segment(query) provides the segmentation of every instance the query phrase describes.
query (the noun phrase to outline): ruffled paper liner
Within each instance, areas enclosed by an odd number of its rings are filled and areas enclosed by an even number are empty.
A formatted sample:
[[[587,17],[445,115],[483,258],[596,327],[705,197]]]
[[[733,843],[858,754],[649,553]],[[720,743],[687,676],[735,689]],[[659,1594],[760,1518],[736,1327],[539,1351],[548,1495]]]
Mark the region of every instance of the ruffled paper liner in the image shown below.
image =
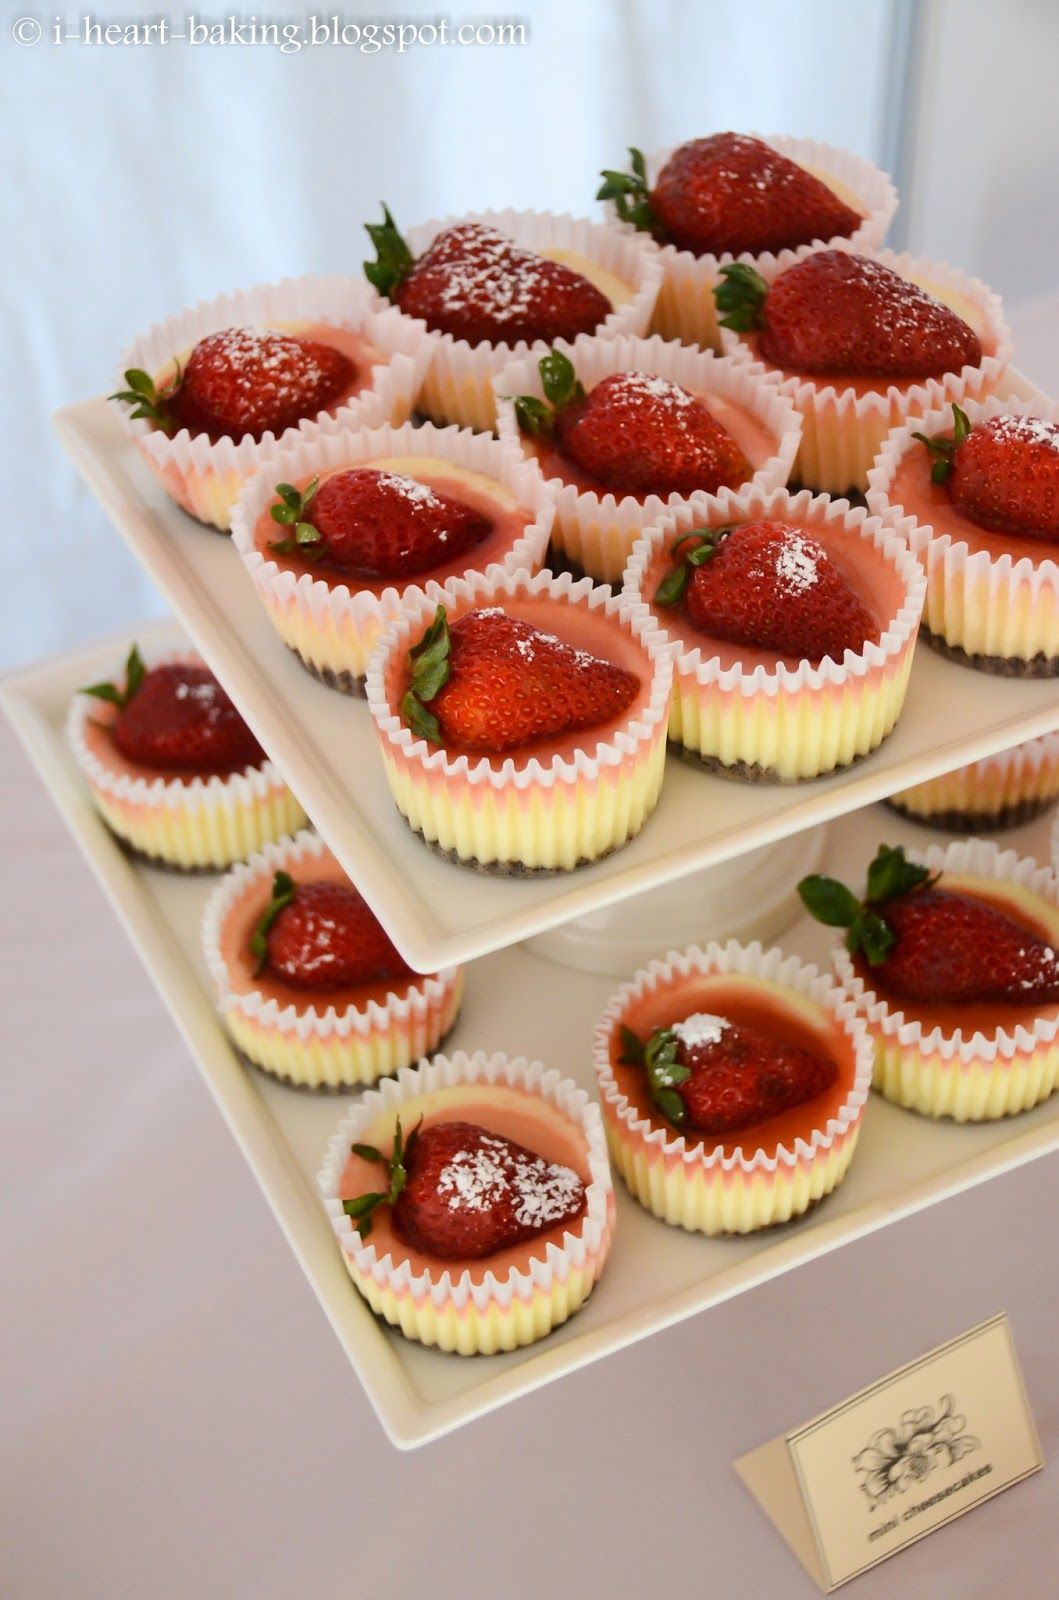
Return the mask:
[[[585,1303],[602,1271],[610,1247],[615,1221],[615,1201],[599,1109],[574,1082],[536,1062],[478,1051],[470,1055],[458,1051],[405,1071],[362,1097],[331,1138],[317,1183],[351,1278],[374,1312],[411,1339],[464,1355],[490,1354],[534,1343],[565,1321]],[[416,1272],[408,1261],[397,1265],[387,1252],[380,1257],[370,1238],[364,1242],[341,1206],[340,1183],[351,1147],[384,1112],[397,1114],[411,1098],[447,1087],[482,1084],[510,1086],[535,1094],[562,1113],[587,1139],[589,1179],[585,1212],[573,1227],[547,1242],[543,1258],[497,1276],[489,1271],[477,1285],[466,1268],[458,1273],[440,1263]]]
[[[1042,812],[1059,797],[1059,732],[1029,741],[891,795],[888,803],[899,812],[925,824],[965,832],[977,825],[989,831],[1006,826],[1015,826]]]
[[[921,1023],[875,993],[858,974],[844,945],[837,945],[832,955],[839,985],[865,1022],[875,1050],[874,1087],[888,1100],[931,1117],[949,1117],[959,1122],[991,1120],[1032,1108],[1053,1093],[1059,1074],[1059,1018],[1038,1017],[1030,1028],[1022,1024],[990,1034],[945,1033],[938,1027],[927,1030]],[[1051,870],[990,842],[973,839],[907,852],[909,858],[937,872],[977,876],[1018,885],[1045,898],[1053,908],[1059,901],[1059,885]]]
[[[672,669],[667,650],[646,635],[640,611],[587,579],[574,580],[569,573],[556,577],[547,571],[539,574],[476,575],[441,586],[429,584],[424,594],[409,595],[402,616],[389,626],[369,666],[365,688],[394,802],[413,830],[460,864],[537,871],[568,871],[617,849],[637,834],[656,805],[663,778]],[[650,677],[647,705],[591,749],[549,759],[533,757],[519,767],[510,755],[494,766],[487,757],[454,756],[416,736],[389,704],[386,681],[395,654],[406,655],[432,620],[438,603],[445,604],[451,624],[467,611],[522,595],[542,595],[606,615],[643,648],[645,673]]]
[[[792,782],[811,779],[847,765],[874,750],[892,730],[904,703],[925,590],[924,574],[905,543],[901,526],[891,529],[864,510],[809,493],[750,488],[689,503],[648,530],[635,547],[626,575],[623,597],[638,606],[646,636],[668,650],[674,661],[674,689],[669,732],[670,741],[729,776]],[[771,669],[759,664],[748,670],[737,661],[726,668],[708,646],[689,648],[669,634],[642,590],[648,570],[659,547],[691,529],[759,518],[813,519],[820,526],[837,525],[869,543],[898,574],[904,587],[904,602],[888,621],[877,643],[868,642],[858,654],[848,650],[841,663],[826,657],[817,667],[803,660],[796,669],[780,663]]]
[[[311,671],[333,686],[361,693],[369,657],[389,623],[399,616],[406,597],[419,593],[427,575],[385,588],[381,594],[351,586],[335,574],[296,574],[256,548],[254,527],[274,496],[277,482],[299,483],[371,460],[396,456],[438,458],[496,480],[515,495],[521,508],[533,518],[503,554],[489,563],[488,571],[538,571],[544,559],[554,514],[551,498],[540,478],[513,445],[465,429],[406,424],[307,438],[278,455],[248,485],[233,511],[232,539],[277,633]],[[474,549],[466,552],[468,571],[475,571]]]
[[[613,1162],[634,1197],[655,1216],[675,1226],[711,1235],[742,1234],[791,1220],[834,1189],[845,1174],[854,1153],[872,1074],[872,1047],[864,1026],[831,977],[777,949],[732,941],[674,952],[651,962],[620,989],[604,1011],[594,1034],[594,1061],[604,1122]],[[809,998],[829,1014],[853,1042],[856,1062],[853,1083],[838,1112],[819,1128],[770,1155],[758,1148],[706,1149],[695,1133],[681,1134],[658,1113],[657,1121],[642,1115],[619,1089],[610,1061],[611,1038],[632,1007],[644,997],[692,974],[729,973],[774,983]]]
[[[223,931],[231,910],[255,879],[270,883],[277,869],[296,873],[300,867],[330,854],[321,837],[305,830],[292,839],[270,845],[228,874],[212,895],[205,909],[202,931],[204,954],[216,989],[220,1014],[236,1046],[250,1061],[272,1075],[299,1087],[333,1089],[368,1084],[400,1070],[436,1048],[455,1022],[462,994],[462,969],[453,966],[431,976],[410,975],[404,994],[390,993],[384,1004],[372,999],[362,1007],[328,1005],[326,994],[307,995],[305,1005],[282,1004],[258,988],[248,992],[233,987],[222,947]]]
[[[864,221],[848,239],[812,242],[792,249],[755,255],[748,252],[699,255],[671,244],[658,246],[663,275],[650,330],[669,340],[721,350],[721,338],[713,292],[722,266],[738,261],[752,266],[769,279],[817,249],[842,243],[861,253],[880,247],[897,207],[898,195],[888,175],[851,152],[816,141],[781,135],[764,135],[764,142],[801,165],[839,180],[865,212]],[[648,184],[652,188],[662,168],[676,150],[673,146],[647,157]],[[616,216],[612,204],[607,205],[608,215]]]
[[[653,242],[629,229],[562,214],[530,210],[489,210],[429,221],[408,230],[406,239],[415,258],[423,254],[439,233],[460,223],[480,223],[498,229],[524,248],[545,255],[554,249],[575,252],[623,281],[633,292],[630,300],[610,312],[596,331],[605,337],[646,334],[661,280],[661,269]],[[448,333],[431,332],[420,319],[407,319],[431,353],[430,366],[418,400],[418,409],[437,423],[451,423],[491,432],[497,420],[492,379],[515,357],[535,353],[539,358],[551,347],[549,341],[483,342],[473,345]],[[388,305],[382,297],[375,295],[376,305]]]
[[[169,495],[193,517],[222,531],[227,530],[235,500],[253,473],[280,450],[302,437],[388,422],[403,423],[413,410],[431,358],[418,329],[392,307],[372,303],[360,279],[335,275],[327,277],[309,276],[229,294],[196,305],[156,325],[135,340],[122,356],[121,371],[137,367],[157,376],[171,360],[214,331],[237,326],[261,327],[283,322],[317,323],[352,330],[367,339],[386,359],[373,367],[369,385],[340,406],[303,420],[277,437],[269,431],[258,442],[249,436],[214,440],[181,427],[171,438],[145,419],[134,420],[127,404],[118,405],[127,429]],[[122,375],[116,387],[126,387]]]
[[[578,377],[589,391],[609,373],[637,370],[659,375],[706,399],[715,394],[747,410],[773,437],[774,449],[745,482],[766,490],[787,484],[799,446],[802,421],[791,403],[772,386],[761,382],[743,365],[705,351],[652,339],[581,337],[572,344],[556,343],[573,361]],[[552,541],[558,551],[598,581],[619,582],[634,545],[644,530],[668,510],[687,502],[692,496],[674,493],[665,498],[654,494],[641,502],[634,496],[581,490],[557,477],[545,480],[557,499]],[[538,457],[524,447],[510,396],[528,393],[541,398],[543,391],[536,358],[524,358],[505,367],[495,380],[499,436],[519,448],[541,473]]]
[[[950,292],[963,297],[981,313],[984,333],[982,344],[994,350],[977,365],[966,365],[957,373],[916,380],[906,385],[893,384],[858,395],[853,387],[843,386],[842,378],[788,376],[754,353],[740,335],[721,329],[722,346],[729,355],[750,360],[754,372],[789,398],[803,418],[803,434],[793,476],[802,486],[834,494],[865,491],[871,466],[890,430],[932,408],[988,398],[1006,381],[1011,355],[1011,339],[999,297],[985,284],[951,267],[903,253],[860,251],[947,301]],[[762,275],[770,284],[779,271],[761,269]],[[850,249],[846,243],[832,245],[834,249]]]
[[[1051,676],[1059,674],[1059,562],[1044,555],[1050,544],[1042,541],[1042,559],[1036,562],[1028,557],[995,556],[983,548],[972,553],[965,539],[931,524],[907,519],[903,506],[890,501],[890,488],[901,460],[909,448],[925,448],[912,439],[913,432],[952,434],[952,406],[948,402],[891,430],[880,449],[868,477],[869,510],[894,524],[901,518],[912,523],[906,536],[927,570],[927,593],[924,616],[929,642],[963,658],[971,666],[1002,675]],[[957,400],[973,425],[1001,415],[1059,418],[1059,406],[993,397],[981,402]]]
[[[225,868],[302,827],[307,816],[271,761],[231,774],[215,774],[189,780],[127,775],[108,767],[88,745],[85,726],[100,715],[101,702],[79,693],[70,704],[66,727],[68,743],[98,810],[112,832],[145,858],[188,871]],[[167,663],[203,664],[201,658],[191,650],[146,648],[141,653],[148,669]],[[124,661],[115,664],[113,680],[123,681]]]

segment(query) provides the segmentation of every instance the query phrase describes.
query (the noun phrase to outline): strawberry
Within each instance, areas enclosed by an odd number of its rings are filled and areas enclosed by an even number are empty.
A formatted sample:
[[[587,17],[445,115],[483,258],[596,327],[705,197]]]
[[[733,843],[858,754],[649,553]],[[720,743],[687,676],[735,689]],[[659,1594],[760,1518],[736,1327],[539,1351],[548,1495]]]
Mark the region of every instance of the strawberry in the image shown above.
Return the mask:
[[[633,370],[605,376],[587,396],[569,359],[555,349],[538,363],[547,404],[531,396],[517,397],[513,405],[521,428],[540,437],[554,437],[562,454],[601,485],[620,492],[667,495],[672,493],[713,492],[723,486],[741,484],[752,470],[732,437],[697,396],[665,378]]]
[[[312,482],[303,492],[286,483],[277,485],[278,502],[272,506],[271,517],[289,530],[288,537],[269,546],[281,554],[295,551],[313,561],[323,558],[326,565],[367,578],[404,578],[450,562],[483,540],[493,528],[489,519],[458,499],[440,492],[409,474],[355,467]]]
[[[170,433],[181,426],[214,439],[251,437],[259,441],[266,432],[278,436],[303,419],[312,418],[339,399],[350,388],[357,374],[353,362],[335,347],[308,338],[249,327],[236,327],[210,334],[195,345],[185,365],[163,391],[157,391],[148,374],[133,368],[124,375],[129,388],[111,397],[136,407],[133,416],[145,416]]]
[[[877,621],[820,544],[804,532],[780,520],[759,520],[722,528],[694,530],[679,537],[671,547],[677,562],[655,592],[654,603],[668,608],[682,599],[693,622],[712,636],[769,650],[816,664],[825,657],[841,662],[847,649],[859,653],[867,642],[879,640]]]
[[[572,1222],[586,1209],[585,1186],[569,1167],[548,1161],[518,1143],[465,1121],[438,1122],[423,1130],[417,1127],[404,1145],[399,1117],[389,1157],[369,1145],[354,1144],[352,1149],[360,1158],[384,1165],[388,1180],[387,1191],[366,1193],[344,1202],[344,1210],[356,1219],[361,1239],[370,1233],[374,1211],[381,1205],[391,1205],[394,1233],[409,1246],[425,1254],[451,1261],[481,1259]]]
[[[948,306],[877,260],[839,250],[817,251],[780,274],[770,288],[752,266],[735,262],[720,269],[722,281],[714,292],[722,326],[738,332],[758,331],[758,350],[767,360],[782,368],[809,374],[854,374],[868,378],[910,378],[936,376],[982,362],[982,346],[974,330]]]
[[[699,255],[773,252],[853,234],[864,219],[817,177],[758,138],[727,131],[684,143],[669,157],[649,192],[643,155],[630,148],[631,172],[605,171],[597,198],[613,200],[620,217],[659,239]]]
[[[409,315],[423,319],[429,328],[475,344],[491,341],[509,344],[576,337],[577,333],[594,331],[613,309],[609,300],[586,278],[565,265],[524,248],[498,230],[479,223],[464,223],[442,231],[423,255],[415,260],[384,206],[384,223],[366,227],[379,259],[363,264],[370,282]]]
[[[180,769],[203,774],[226,773],[263,764],[265,753],[215,677],[203,664],[173,663],[146,670],[136,645],[132,646],[126,663],[125,684],[120,688],[109,681],[88,686],[82,692],[117,706],[119,712],[109,729],[116,747],[131,762],[162,770]]]
[[[933,460],[931,475],[934,482],[947,484],[953,505],[966,516],[984,528],[1051,539],[1059,539],[1059,424],[1034,416],[999,416],[972,426],[960,407],[953,403],[954,433],[930,438],[919,432],[912,435],[926,447]]]
[[[765,1120],[821,1094],[835,1082],[838,1070],[833,1060],[779,1040],[747,1024],[737,1024],[719,1015],[696,1013],[671,1027],[655,1030],[644,1044],[630,1029],[622,1027],[622,1062],[644,1067],[652,1100],[670,1122],[712,1135],[724,1135]]]
[[[250,951],[257,961],[256,975],[267,969],[293,987],[322,991],[402,977],[411,972],[361,896],[351,885],[325,881],[296,882],[286,871],[275,872],[271,896],[251,934]]]
[[[444,606],[438,607],[432,624],[409,655],[412,682],[402,701],[401,712],[414,732],[431,742],[496,753],[505,752],[547,737],[608,722],[630,706],[641,686],[637,675],[571,645],[494,606],[465,614],[449,630]]]
[[[810,875],[799,884],[799,893],[810,914],[828,925],[848,928],[846,947],[869,968],[872,981],[901,998],[930,1003],[1012,1002],[1029,1005],[1059,1001],[1059,952],[1026,925],[993,904],[970,893],[942,888],[926,868],[907,862],[903,849],[881,846],[868,869],[865,897],[860,902],[845,885],[823,875]]]

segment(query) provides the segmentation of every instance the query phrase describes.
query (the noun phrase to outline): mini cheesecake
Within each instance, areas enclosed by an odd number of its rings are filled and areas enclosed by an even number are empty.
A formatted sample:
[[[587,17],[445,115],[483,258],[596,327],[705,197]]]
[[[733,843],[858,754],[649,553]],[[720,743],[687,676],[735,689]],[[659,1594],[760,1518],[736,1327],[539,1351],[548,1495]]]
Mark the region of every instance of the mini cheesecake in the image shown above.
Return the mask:
[[[840,501],[777,490],[767,494],[751,489],[683,507],[650,529],[636,546],[626,574],[623,596],[637,606],[646,634],[670,652],[676,679],[668,736],[676,750],[721,775],[745,780],[794,782],[817,777],[871,753],[891,731],[903,706],[925,586],[922,571],[895,530]],[[702,543],[716,536],[716,548],[765,523],[786,530],[785,542],[768,570],[757,558],[731,578],[733,610],[748,602],[752,585],[759,586],[768,636],[711,632],[710,613],[699,617],[690,609]],[[823,611],[807,630],[805,608],[830,603],[813,599],[835,583],[847,590],[849,606],[863,617],[864,634],[853,633],[846,648],[813,660],[777,645],[787,632],[821,638],[826,620]],[[800,615],[797,629],[785,622],[784,606]],[[830,570],[822,582],[821,555]]]
[[[603,1270],[614,1228],[615,1204],[599,1110],[573,1082],[533,1062],[481,1053],[438,1057],[366,1094],[332,1137],[318,1183],[352,1280],[373,1310],[411,1339],[464,1355],[493,1353],[535,1343],[583,1305]]]
[[[398,615],[406,592],[472,572],[537,570],[544,558],[553,512],[541,482],[513,448],[467,431],[408,425],[308,441],[275,459],[248,488],[234,512],[232,537],[277,633],[308,669],[331,687],[362,696],[368,660],[386,626]]]
[[[1059,734],[1052,734],[1022,744],[908,788],[889,797],[887,804],[900,814],[924,826],[955,833],[988,833],[1022,825],[1047,811],[1059,797]]]
[[[952,1118],[958,1122],[990,1120],[1031,1108],[1053,1093],[1059,1072],[1059,895],[1053,872],[983,840],[969,840],[921,852],[881,847],[869,870],[866,896],[860,901],[842,885],[814,875],[799,886],[807,909],[822,920],[851,930],[833,955],[838,982],[868,1029],[875,1052],[874,1085],[887,1099],[928,1116]]]
[[[645,639],[629,607],[589,581],[521,573],[514,576],[457,580],[443,589],[432,586],[406,607],[384,636],[368,670],[367,693],[391,792],[408,825],[435,849],[461,864],[496,872],[567,871],[619,848],[639,831],[657,802],[663,775],[671,668],[665,651]]]
[[[203,921],[203,943],[222,1018],[237,1048],[257,1066],[295,1087],[338,1089],[377,1081],[434,1050],[456,1021],[462,992],[462,970],[453,967],[427,977],[410,971],[318,836],[304,831],[291,840],[269,848],[227,876],[210,900]],[[298,893],[311,885],[311,899]]]
[[[1043,677],[1059,674],[1059,545],[1053,528],[1035,527],[1032,512],[1024,528],[994,526],[953,499],[953,461],[968,433],[980,428],[1009,426],[1013,433],[1027,429],[1034,459],[1023,466],[1009,448],[998,461],[996,477],[1017,483],[1020,471],[1027,471],[1025,492],[1055,503],[1044,479],[1041,460],[1059,462],[1059,431],[1055,406],[993,397],[985,402],[938,406],[894,429],[883,443],[868,478],[868,506],[885,520],[912,519],[910,541],[929,573],[924,635],[934,648],[964,664],[1004,676]],[[1057,477],[1053,462],[1049,478]]]
[[[303,811],[213,675],[198,656],[184,649],[148,651],[146,661],[134,644],[123,667],[110,682],[86,686],[72,701],[67,722],[68,742],[96,806],[110,830],[134,852],[152,863],[189,871],[222,869],[305,825]]]
[[[653,962],[620,990],[596,1027],[594,1056],[603,1115],[613,1161],[634,1196],[654,1215],[674,1225],[709,1234],[745,1233],[799,1216],[840,1182],[853,1156],[871,1078],[871,1049],[863,1028],[833,982],[779,951],[729,942]]]
[[[637,537],[664,512],[696,495],[751,483],[767,490],[785,485],[797,452],[802,422],[789,402],[738,364],[708,352],[665,343],[657,337],[649,340],[580,338],[571,345],[557,346],[545,357],[513,361],[497,376],[498,433],[534,461],[556,499],[552,546],[564,562],[602,581],[616,583],[622,576]],[[579,434],[590,421],[594,471],[565,444],[573,417]],[[599,475],[596,454],[610,443],[607,479]]]
[[[644,157],[634,149],[629,173],[606,171],[598,198],[608,201],[608,212],[657,239],[664,274],[650,329],[667,340],[721,350],[721,337],[713,294],[722,267],[737,259],[767,275],[797,261],[822,244],[847,239],[854,249],[875,249],[881,244],[897,206],[897,193],[887,175],[855,154],[820,142],[779,135],[757,136],[722,132]]]
[[[803,486],[833,494],[863,493],[872,463],[889,430],[943,402],[986,398],[1002,390],[1011,357],[1010,336],[999,299],[987,286],[945,265],[886,250],[858,256],[847,250],[832,250],[826,257],[857,262],[864,272],[892,273],[925,295],[924,314],[930,316],[929,305],[956,316],[966,331],[966,345],[973,355],[943,363],[928,375],[888,370],[887,377],[843,368],[779,362],[766,353],[765,337],[755,323],[767,312],[768,296],[782,278],[786,292],[794,275],[816,270],[825,253],[815,253],[780,272],[727,267],[730,278],[717,291],[725,353],[746,357],[763,380],[775,383],[803,418],[803,433],[793,476]],[[801,317],[801,323],[825,333],[828,328],[826,303]],[[881,329],[901,331],[901,312],[886,313],[879,318]],[[765,313],[742,303],[748,283],[752,294],[764,296]],[[870,323],[872,313],[865,309],[855,324],[862,329]],[[835,305],[842,309],[848,283],[838,288]]]
[[[190,516],[226,532],[234,501],[255,470],[280,446],[318,429],[324,433],[387,421],[404,422],[410,414],[430,358],[418,335],[396,311],[370,307],[365,293],[347,279],[335,277],[289,280],[197,305],[139,336],[123,357],[121,384],[112,396],[139,450],[168,493]]]
[[[597,331],[608,336],[645,334],[662,275],[651,244],[613,227],[548,212],[488,211],[421,224],[402,237],[385,209],[383,222],[367,227],[378,258],[365,264],[365,274],[378,295],[377,304],[392,303],[420,334],[432,357],[417,407],[433,421],[492,431],[497,418],[492,380],[512,357],[533,349],[541,355],[554,339]],[[553,269],[561,269],[561,282],[555,285]]]

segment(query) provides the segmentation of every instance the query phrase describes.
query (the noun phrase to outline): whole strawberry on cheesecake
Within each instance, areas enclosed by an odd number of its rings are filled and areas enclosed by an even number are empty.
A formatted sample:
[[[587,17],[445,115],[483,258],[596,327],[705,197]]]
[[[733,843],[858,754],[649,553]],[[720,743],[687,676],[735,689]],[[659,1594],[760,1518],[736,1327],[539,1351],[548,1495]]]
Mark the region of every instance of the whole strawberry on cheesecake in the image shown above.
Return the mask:
[[[645,532],[629,560],[623,594],[643,609],[646,627],[663,643],[674,661],[675,689],[670,718],[670,739],[676,750],[724,776],[753,781],[798,781],[819,776],[871,753],[892,729],[903,705],[925,587],[923,572],[896,531],[844,502],[801,492],[748,490],[722,493],[705,506],[684,506]]]
[[[687,950],[638,972],[611,1001],[595,1032],[595,1063],[605,1124],[614,1162],[634,1196],[649,1210],[670,1223],[706,1233],[745,1232],[799,1215],[839,1183],[852,1157],[871,1080],[872,1050],[863,1027],[833,981],[777,951],[731,943]]]
[[[605,582],[620,580],[636,539],[664,508],[693,496],[752,482],[767,489],[786,483],[796,454],[802,425],[790,403],[750,375],[744,365],[708,352],[651,340],[583,338],[538,358],[521,358],[506,366],[494,382],[498,397],[498,432],[536,462],[556,498],[552,544],[568,564]]]
[[[846,248],[812,251],[803,259],[767,276],[746,262],[723,265],[715,295],[726,350],[751,356],[765,378],[780,385],[803,417],[803,436],[794,475],[806,486],[834,493],[865,489],[869,468],[887,432],[905,419],[947,399],[982,398],[994,392],[1006,369],[1011,347],[999,302],[985,286],[941,265],[886,251],[864,256]]]
[[[868,867],[862,896],[827,875],[809,875],[798,887],[805,908],[822,923],[847,930],[844,941],[833,953],[839,983],[867,1024],[875,1046],[875,1086],[889,1099],[929,1115],[981,1121],[1028,1109],[1052,1093],[1059,1067],[1059,892],[1052,872],[984,841],[974,840],[919,854],[882,844]]]
[[[869,505],[886,519],[914,518],[911,543],[928,569],[927,636],[933,647],[965,664],[1004,676],[1055,676],[1059,671],[1059,422],[1052,404],[993,398],[983,403],[949,404],[912,419],[888,436],[868,476]]]
[[[643,642],[639,619],[606,589],[547,574],[470,578],[417,597],[386,633],[368,671],[367,694],[391,790],[400,813],[426,842],[461,863],[495,871],[568,870],[617,848],[638,832],[655,805],[662,780],[671,673],[666,651]]]
[[[406,241],[385,206],[383,223],[366,225],[377,259],[363,263],[366,277],[377,293],[427,332],[432,353],[431,368],[417,405],[432,420],[491,429],[496,419],[491,380],[516,350],[605,329],[608,335],[645,332],[662,273],[650,249],[641,242],[601,225],[543,213],[486,213],[412,229]]]
[[[244,484],[274,448],[314,429],[330,432],[385,420],[404,421],[410,413],[429,361],[419,336],[394,309],[373,309],[349,279],[307,277],[224,297],[178,314],[141,335],[125,353],[120,385],[112,396],[137,446],[169,495],[195,518],[221,530],[228,529],[232,505]]]
[[[307,441],[272,460],[245,492],[233,514],[232,537],[279,636],[314,675],[343,692],[363,694],[368,659],[386,625],[399,613],[404,593],[429,581],[439,584],[472,570],[536,571],[543,561],[552,522],[552,506],[533,467],[491,437],[459,430],[408,424]]]
[[[372,1082],[434,1051],[455,1022],[463,987],[459,968],[424,976],[411,971],[358,891],[316,834],[303,832],[260,853],[228,875],[212,896],[204,915],[203,942],[223,1021],[234,1043],[247,1059],[271,1074],[299,1087],[336,1089]]]
[[[851,153],[814,142],[779,136],[766,139],[728,130],[692,140],[648,158],[632,147],[628,170],[605,170],[597,198],[608,201],[618,219],[652,236],[660,246],[665,273],[653,327],[667,338],[720,347],[711,293],[721,266],[736,258],[766,268],[777,261],[788,264],[819,244],[847,240],[860,249],[879,246],[896,206],[897,196],[887,176]]]
[[[576,1085],[537,1063],[479,1052],[438,1057],[367,1094],[331,1139],[318,1182],[350,1275],[375,1312],[413,1339],[466,1355],[491,1353],[533,1343],[582,1306],[603,1269],[614,1228],[614,1199],[598,1107]]]
[[[97,808],[110,829],[136,853],[159,864],[190,870],[223,868],[304,824],[304,813],[216,678],[196,655],[181,649],[151,651],[146,658],[134,643],[119,674],[84,687],[73,700],[67,722],[68,741]]]

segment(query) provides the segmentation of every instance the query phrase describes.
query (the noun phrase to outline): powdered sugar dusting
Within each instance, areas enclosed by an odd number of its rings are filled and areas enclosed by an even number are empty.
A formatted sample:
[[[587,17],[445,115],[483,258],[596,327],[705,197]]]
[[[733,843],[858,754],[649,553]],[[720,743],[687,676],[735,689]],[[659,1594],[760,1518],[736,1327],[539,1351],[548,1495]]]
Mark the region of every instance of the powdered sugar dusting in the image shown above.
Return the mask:
[[[467,224],[460,231],[468,243],[467,253],[447,259],[445,277],[439,293],[439,305],[443,312],[458,313],[483,303],[488,304],[490,317],[499,324],[522,321],[533,312],[554,271],[554,265],[546,263],[545,259],[519,246],[500,231],[484,225]]]
[[[291,952],[287,958],[286,965],[292,966],[303,975],[311,975],[332,970],[340,966],[344,969],[344,960],[333,947],[335,938],[341,931],[340,924],[331,916],[308,905],[303,901],[298,926],[303,938],[296,950]]]
[[[175,686],[174,697],[177,702],[191,702],[191,707],[200,723],[206,726],[212,726],[220,722],[230,709],[229,699],[215,679],[197,682],[180,682]]]
[[[696,1012],[672,1026],[672,1031],[681,1043],[690,1049],[708,1046],[719,1042],[725,1032],[730,1026],[729,1020],[716,1014]]]
[[[782,590],[791,595],[802,595],[819,583],[819,557],[821,553],[817,545],[793,530],[783,538],[775,562],[775,576]]]
[[[438,1196],[447,1197],[448,1210],[479,1213],[489,1210],[507,1197],[511,1200],[515,1219],[520,1226],[545,1227],[560,1220],[580,1198],[583,1185],[572,1169],[512,1147],[504,1140],[483,1133],[477,1148],[458,1151],[447,1163],[437,1179]]]
[[[1005,415],[993,419],[989,425],[992,435],[1003,442],[1027,445],[1043,445],[1059,452],[1059,424],[1050,422],[1041,417]]]

